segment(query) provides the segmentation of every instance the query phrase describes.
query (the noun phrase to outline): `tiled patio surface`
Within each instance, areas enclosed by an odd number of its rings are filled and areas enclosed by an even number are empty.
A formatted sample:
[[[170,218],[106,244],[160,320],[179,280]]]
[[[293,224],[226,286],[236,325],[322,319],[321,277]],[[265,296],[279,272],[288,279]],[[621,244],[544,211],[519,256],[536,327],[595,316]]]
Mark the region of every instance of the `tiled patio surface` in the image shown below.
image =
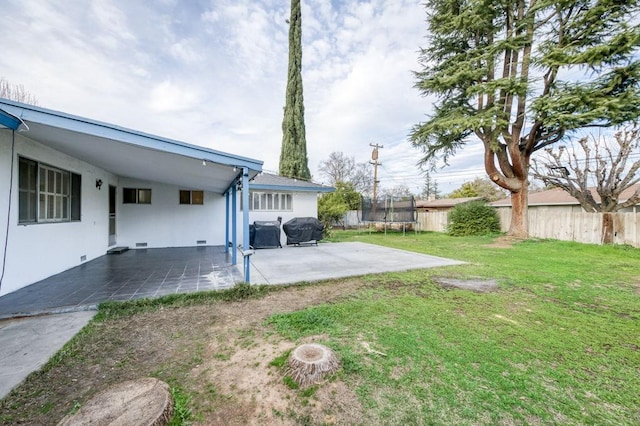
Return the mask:
[[[51,277],[4,296],[0,297],[0,318],[87,309],[104,301],[120,301],[143,298],[152,298],[175,293],[183,293],[230,288],[236,283],[244,280],[239,268],[230,265],[230,256],[224,253],[224,247],[200,247],[130,250],[120,254],[107,255]],[[238,259],[241,267],[242,258]]]

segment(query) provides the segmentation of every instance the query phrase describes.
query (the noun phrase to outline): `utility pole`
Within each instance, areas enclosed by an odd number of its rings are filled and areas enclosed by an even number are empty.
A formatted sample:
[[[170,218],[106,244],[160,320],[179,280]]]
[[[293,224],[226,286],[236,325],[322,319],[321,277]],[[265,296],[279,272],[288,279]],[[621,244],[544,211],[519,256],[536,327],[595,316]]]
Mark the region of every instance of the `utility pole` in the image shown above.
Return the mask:
[[[370,146],[373,147],[372,157],[372,161],[369,163],[374,165],[373,193],[373,208],[375,212],[377,201],[377,188],[379,181],[377,177],[377,167],[382,164],[378,162],[379,154],[378,150],[385,147],[382,146],[384,145],[372,144],[370,142]]]

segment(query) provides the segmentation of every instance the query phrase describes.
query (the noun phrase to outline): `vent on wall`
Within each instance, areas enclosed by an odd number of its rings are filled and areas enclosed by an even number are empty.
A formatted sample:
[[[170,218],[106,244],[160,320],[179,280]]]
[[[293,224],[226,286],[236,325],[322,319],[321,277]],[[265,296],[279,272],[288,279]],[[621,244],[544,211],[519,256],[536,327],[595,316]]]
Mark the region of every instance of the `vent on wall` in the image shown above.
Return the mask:
[[[206,244],[206,240],[197,240],[197,244],[199,245],[203,245]]]
[[[82,262],[86,261],[86,255],[82,255],[80,258],[81,263]]]
[[[136,247],[147,247],[147,243],[145,242],[141,243],[136,243]]]

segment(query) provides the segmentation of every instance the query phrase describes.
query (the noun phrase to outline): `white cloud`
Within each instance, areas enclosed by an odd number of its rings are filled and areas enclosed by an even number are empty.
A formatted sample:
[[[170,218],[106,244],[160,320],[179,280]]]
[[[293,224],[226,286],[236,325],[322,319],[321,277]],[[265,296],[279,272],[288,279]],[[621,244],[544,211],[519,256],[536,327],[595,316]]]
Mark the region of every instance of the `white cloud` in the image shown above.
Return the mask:
[[[3,5],[4,25],[0,27],[0,37],[11,42],[5,44],[0,60],[0,75],[34,93],[42,106],[88,117],[265,161],[265,169],[277,170],[281,140],[281,129],[287,72],[289,3],[278,0],[206,0],[204,7],[201,2],[131,2],[124,0],[55,3],[36,0],[10,0]],[[431,106],[413,87],[414,78],[410,71],[418,68],[417,53],[426,33],[425,10],[421,0],[396,0],[346,1],[306,0],[302,2],[303,48],[303,77],[309,165],[315,176],[318,163],[335,150],[355,156],[357,161],[368,161],[372,141],[386,146],[380,151],[381,179],[385,182],[405,182],[417,190],[423,181],[416,166],[420,154],[409,145],[406,137],[412,125],[424,119]],[[479,167],[477,157],[460,157],[461,167]]]
[[[164,81],[152,89],[149,103],[152,110],[158,112],[169,112],[189,110],[196,108],[199,96],[193,89],[190,89],[183,84],[177,84],[170,81]]]

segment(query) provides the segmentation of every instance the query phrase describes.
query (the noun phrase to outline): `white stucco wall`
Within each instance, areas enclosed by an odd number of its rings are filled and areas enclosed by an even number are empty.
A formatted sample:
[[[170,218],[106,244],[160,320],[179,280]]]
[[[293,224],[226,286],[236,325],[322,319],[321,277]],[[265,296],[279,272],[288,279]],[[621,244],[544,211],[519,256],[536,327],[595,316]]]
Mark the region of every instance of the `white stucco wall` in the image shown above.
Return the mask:
[[[147,243],[147,248],[196,246],[198,241],[206,240],[206,245],[224,245],[225,203],[224,196],[204,191],[204,205],[179,205],[179,190],[196,188],[185,188],[153,182],[148,182],[121,177],[117,193],[117,245],[135,248],[137,243]],[[122,204],[122,197],[124,187],[131,188],[150,188],[152,192],[152,204]]]
[[[104,254],[108,243],[108,192],[105,188],[108,182],[117,184],[117,177],[96,167],[51,149],[28,138],[23,133],[15,133],[15,149],[13,169],[13,188],[11,195],[11,208],[8,223],[7,218],[9,202],[9,184],[11,176],[11,130],[0,130],[0,255],[4,254],[4,245],[7,228],[8,234],[5,266],[0,257],[0,266],[4,266],[5,271],[0,290],[0,295],[14,291],[22,287],[90,260]],[[81,222],[47,223],[24,225],[18,225],[18,155],[82,175],[81,208]],[[95,188],[95,181],[98,177],[106,183],[102,190]],[[81,256],[86,256],[86,260],[81,260]]]
[[[92,165],[51,149],[44,145],[27,138],[24,134],[16,133],[10,218],[7,225],[11,171],[11,131],[2,129],[0,133],[0,269],[2,265],[6,230],[9,230],[4,277],[0,289],[0,296],[104,255],[109,247],[109,185],[116,186],[116,221],[117,245],[136,248],[136,243],[147,243],[148,248],[167,247],[196,246],[198,241],[204,240],[206,245],[224,245],[225,203],[224,196],[205,191],[203,205],[179,205],[179,189],[193,189],[131,179],[114,175]],[[27,158],[82,175],[81,210],[81,220],[76,222],[46,223],[18,225],[18,156]],[[122,187],[152,188],[152,204],[122,204]],[[96,179],[101,179],[103,184],[100,190],[95,187]]]
[[[317,192],[300,192],[280,191],[285,192],[292,193],[292,211],[250,211],[249,218],[249,223],[256,221],[276,221],[279,216],[282,217],[282,224],[286,223],[287,221],[296,217],[312,217],[317,218]],[[241,225],[238,228],[238,244],[241,244],[243,236]],[[286,246],[286,235],[282,229],[281,236],[281,242],[282,246]],[[240,206],[240,202],[241,192],[238,192],[238,206]],[[238,207],[238,212],[239,218],[241,218],[242,212]],[[260,190],[259,192],[279,192],[277,191],[264,191]],[[240,220],[239,225],[242,224]]]

